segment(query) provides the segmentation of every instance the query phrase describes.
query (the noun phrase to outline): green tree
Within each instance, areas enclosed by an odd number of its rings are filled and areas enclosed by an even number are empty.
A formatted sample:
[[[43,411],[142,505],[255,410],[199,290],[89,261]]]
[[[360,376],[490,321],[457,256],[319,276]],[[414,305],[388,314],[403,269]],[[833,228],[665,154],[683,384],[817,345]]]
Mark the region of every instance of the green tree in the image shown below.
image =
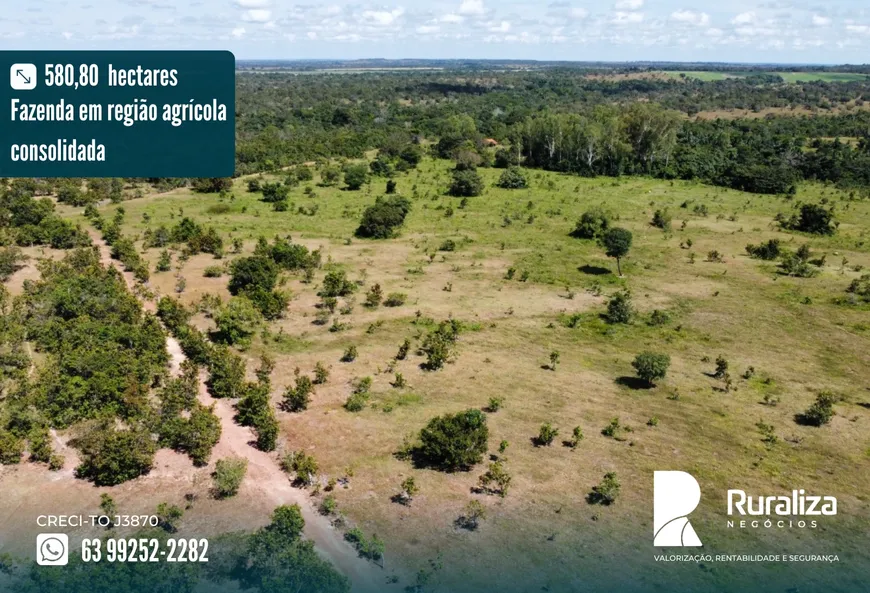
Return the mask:
[[[364,212],[359,226],[356,231],[356,237],[384,239],[394,236],[397,228],[402,225],[411,208],[411,204],[405,197],[395,196],[387,198],[379,198],[374,205],[368,207]]]
[[[470,409],[456,414],[447,414],[431,419],[425,428],[421,430],[420,437],[421,442],[420,451],[431,463],[447,471],[465,469],[481,461],[487,447],[489,433],[486,422],[486,417],[480,410]]]
[[[77,477],[91,481],[98,486],[114,486],[148,473],[152,467],[156,446],[148,430],[140,429],[116,430],[112,428],[103,428],[91,432],[79,441],[82,462],[76,469]]]
[[[615,472],[607,472],[604,476],[601,482],[597,486],[593,487],[592,491],[587,498],[590,504],[594,504],[609,505],[615,502],[621,489],[621,485]]]
[[[523,189],[528,187],[528,180],[519,167],[511,166],[502,173],[497,183],[497,186],[504,189]]]
[[[484,188],[484,182],[476,170],[457,170],[453,172],[453,177],[451,185],[449,189],[449,194],[458,197],[472,197],[482,195]]]
[[[250,344],[252,337],[263,324],[263,316],[250,300],[244,296],[234,296],[214,313],[214,319],[217,329],[216,335],[219,340],[228,344],[246,347]]]
[[[655,381],[664,378],[670,365],[670,357],[666,354],[645,351],[637,355],[632,364],[636,371],[638,377],[645,381],[649,386],[655,386]]]
[[[348,189],[353,190],[358,190],[366,183],[368,176],[368,169],[366,165],[362,164],[355,164],[346,167],[344,173],[344,181]]]
[[[618,227],[614,227],[606,231],[603,235],[601,240],[607,256],[617,259],[618,275],[622,276],[620,263],[622,258],[628,254],[632,244],[632,235],[630,231]]]

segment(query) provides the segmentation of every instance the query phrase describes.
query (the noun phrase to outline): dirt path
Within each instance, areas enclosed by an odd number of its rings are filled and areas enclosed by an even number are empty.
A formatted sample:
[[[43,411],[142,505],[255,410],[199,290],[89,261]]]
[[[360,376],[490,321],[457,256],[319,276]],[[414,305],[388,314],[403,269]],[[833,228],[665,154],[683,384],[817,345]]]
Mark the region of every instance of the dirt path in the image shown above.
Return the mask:
[[[262,499],[269,500],[275,507],[290,504],[299,504],[305,523],[304,536],[313,542],[319,555],[333,564],[337,570],[349,578],[354,592],[367,593],[384,590],[386,576],[380,568],[361,558],[330,522],[315,509],[310,498],[305,491],[292,486],[286,474],[282,471],[273,455],[255,449],[251,443],[254,439],[253,431],[234,422],[235,411],[231,402],[212,398],[206,387],[207,372],[201,371],[199,386],[199,401],[208,407],[214,405],[214,412],[220,420],[222,431],[220,440],[212,451],[212,460],[230,456],[241,457],[248,460],[248,469],[245,479],[248,490],[254,489]],[[91,238],[98,247],[103,265],[115,267],[123,276],[129,290],[134,293],[135,281],[131,272],[124,272],[120,263],[112,259],[110,249],[95,230],[88,229]],[[170,356],[170,368],[173,375],[178,375],[185,356],[180,345],[174,337],[167,336],[167,349]],[[141,299],[145,311],[156,312],[156,303],[152,300]]]

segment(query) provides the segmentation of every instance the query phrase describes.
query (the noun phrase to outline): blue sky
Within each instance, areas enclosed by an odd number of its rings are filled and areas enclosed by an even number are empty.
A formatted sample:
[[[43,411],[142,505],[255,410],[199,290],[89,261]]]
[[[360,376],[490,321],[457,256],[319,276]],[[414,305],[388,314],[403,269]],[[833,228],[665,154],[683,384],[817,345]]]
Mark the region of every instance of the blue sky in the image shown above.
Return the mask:
[[[692,0],[561,0],[538,2],[523,0],[454,0],[425,2],[402,0],[371,3],[330,0],[309,4],[283,0],[8,0],[0,14],[0,49],[230,49],[239,58],[500,58],[511,59],[729,61],[751,62],[870,63],[870,3],[865,0],[735,0],[715,2]]]

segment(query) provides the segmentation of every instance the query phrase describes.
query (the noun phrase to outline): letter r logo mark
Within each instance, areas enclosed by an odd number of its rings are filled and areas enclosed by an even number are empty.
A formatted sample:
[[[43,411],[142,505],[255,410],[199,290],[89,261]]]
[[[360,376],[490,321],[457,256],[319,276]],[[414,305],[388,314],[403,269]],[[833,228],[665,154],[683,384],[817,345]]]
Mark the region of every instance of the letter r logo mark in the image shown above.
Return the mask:
[[[700,486],[693,476],[683,471],[654,471],[654,547],[698,547],[702,545],[687,516],[697,508],[701,497]]]

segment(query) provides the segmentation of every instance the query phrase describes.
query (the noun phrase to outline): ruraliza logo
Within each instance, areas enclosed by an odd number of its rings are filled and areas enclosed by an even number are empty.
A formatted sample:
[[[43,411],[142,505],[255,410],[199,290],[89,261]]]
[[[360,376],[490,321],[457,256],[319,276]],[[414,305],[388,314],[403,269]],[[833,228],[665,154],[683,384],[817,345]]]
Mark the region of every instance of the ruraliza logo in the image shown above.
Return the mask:
[[[690,523],[688,516],[699,506],[701,495],[700,486],[693,476],[683,471],[654,471],[654,547],[697,547],[703,545]]]

